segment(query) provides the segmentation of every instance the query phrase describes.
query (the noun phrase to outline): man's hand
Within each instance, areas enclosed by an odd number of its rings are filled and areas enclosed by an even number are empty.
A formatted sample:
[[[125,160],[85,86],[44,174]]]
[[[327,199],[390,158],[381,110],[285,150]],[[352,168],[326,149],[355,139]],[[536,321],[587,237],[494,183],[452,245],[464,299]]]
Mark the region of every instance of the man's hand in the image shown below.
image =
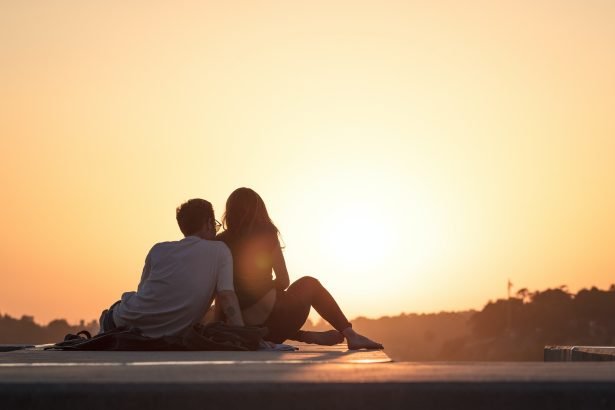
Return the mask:
[[[216,304],[219,304],[222,312],[226,320],[226,323],[230,325],[244,326],[244,322],[242,316],[238,300],[235,291],[219,291],[216,297]]]

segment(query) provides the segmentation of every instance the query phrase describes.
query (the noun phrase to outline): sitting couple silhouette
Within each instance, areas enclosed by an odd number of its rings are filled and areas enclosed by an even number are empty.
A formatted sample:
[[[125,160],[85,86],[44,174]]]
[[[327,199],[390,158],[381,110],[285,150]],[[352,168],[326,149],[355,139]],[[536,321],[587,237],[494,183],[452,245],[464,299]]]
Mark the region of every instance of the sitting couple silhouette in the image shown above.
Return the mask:
[[[107,332],[121,326],[140,329],[143,335],[154,338],[179,334],[187,328],[203,321],[213,313],[214,319],[238,326],[265,326],[268,331],[263,339],[276,344],[289,340],[322,345],[333,345],[346,341],[349,349],[383,349],[382,345],[356,332],[332,296],[316,278],[305,276],[291,284],[279,239],[279,231],[270,218],[263,200],[253,189],[239,187],[228,198],[222,224],[216,221],[211,203],[203,199],[191,199],[177,208],[176,216],[179,227],[184,236],[183,240],[156,243],[147,254],[141,278],[136,291],[124,293],[119,301],[103,312],[100,319],[101,332]],[[322,332],[301,330],[312,307],[335,329]],[[217,234],[223,225],[226,230]],[[210,309],[215,299],[215,309]]]

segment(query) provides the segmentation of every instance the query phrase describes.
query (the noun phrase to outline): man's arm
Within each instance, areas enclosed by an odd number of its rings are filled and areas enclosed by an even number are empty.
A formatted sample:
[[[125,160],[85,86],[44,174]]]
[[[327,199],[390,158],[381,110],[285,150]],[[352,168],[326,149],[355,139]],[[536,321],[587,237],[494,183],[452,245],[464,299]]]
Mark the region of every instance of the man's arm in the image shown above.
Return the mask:
[[[227,246],[220,241],[221,246],[218,263],[218,274],[216,290],[216,309],[220,308],[220,312],[225,319],[226,323],[231,325],[244,326],[244,323],[237,296],[234,290],[233,277],[233,265],[232,256]]]
[[[224,316],[227,324],[232,325],[240,326],[244,326],[244,322],[242,316],[238,300],[235,292],[230,290],[224,290],[218,292],[216,298],[216,311],[219,304],[221,312]]]
[[[145,261],[144,266],[139,284],[137,290],[139,290],[148,278],[150,274],[151,268],[151,255],[152,251],[154,248],[152,246],[152,248],[148,253]]]

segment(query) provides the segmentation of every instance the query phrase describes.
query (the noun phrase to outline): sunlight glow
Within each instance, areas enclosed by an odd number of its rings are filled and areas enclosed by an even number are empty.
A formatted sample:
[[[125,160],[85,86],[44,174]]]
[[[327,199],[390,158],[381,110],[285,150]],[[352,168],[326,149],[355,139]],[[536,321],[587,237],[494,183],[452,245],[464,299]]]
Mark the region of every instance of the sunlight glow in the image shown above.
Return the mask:
[[[480,0],[429,2],[241,2],[188,1],[110,2],[0,2],[0,48],[5,64],[0,64],[0,156],[0,183],[4,190],[0,213],[0,314],[34,315],[37,320],[98,318],[101,310],[138,284],[145,256],[154,243],[182,238],[174,217],[175,206],[196,196],[210,200],[220,218],[228,195],[241,185],[253,188],[262,196],[285,244],[284,252],[291,280],[309,274],[322,280],[350,317],[477,308],[491,298],[505,296],[507,279],[531,290],[566,284],[572,292],[584,286],[610,287],[615,269],[615,60],[615,2],[571,0],[497,2]]]
[[[330,210],[329,219],[326,223],[327,227],[323,235],[322,252],[332,266],[352,271],[360,271],[371,270],[381,264],[387,256],[393,242],[394,230],[386,227],[378,217],[378,212],[370,204],[364,203],[355,204],[349,203]]]

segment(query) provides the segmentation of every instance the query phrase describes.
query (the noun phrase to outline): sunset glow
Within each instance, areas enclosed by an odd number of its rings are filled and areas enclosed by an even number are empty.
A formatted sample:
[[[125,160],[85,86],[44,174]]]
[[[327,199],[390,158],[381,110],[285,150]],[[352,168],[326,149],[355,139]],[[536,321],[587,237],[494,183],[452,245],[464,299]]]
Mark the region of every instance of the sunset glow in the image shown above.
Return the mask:
[[[248,186],[260,193],[282,235],[291,281],[309,273],[325,283],[351,317],[480,308],[487,300],[505,296],[508,277],[519,288],[610,286],[615,274],[615,1],[493,1],[439,2],[180,2],[1,2],[0,7],[0,128],[1,150],[0,314],[31,315],[43,322],[59,317],[89,320],[137,284],[145,255],[155,242],[181,238],[174,217],[175,206],[191,197],[210,199],[221,218],[227,196],[237,187]]]

